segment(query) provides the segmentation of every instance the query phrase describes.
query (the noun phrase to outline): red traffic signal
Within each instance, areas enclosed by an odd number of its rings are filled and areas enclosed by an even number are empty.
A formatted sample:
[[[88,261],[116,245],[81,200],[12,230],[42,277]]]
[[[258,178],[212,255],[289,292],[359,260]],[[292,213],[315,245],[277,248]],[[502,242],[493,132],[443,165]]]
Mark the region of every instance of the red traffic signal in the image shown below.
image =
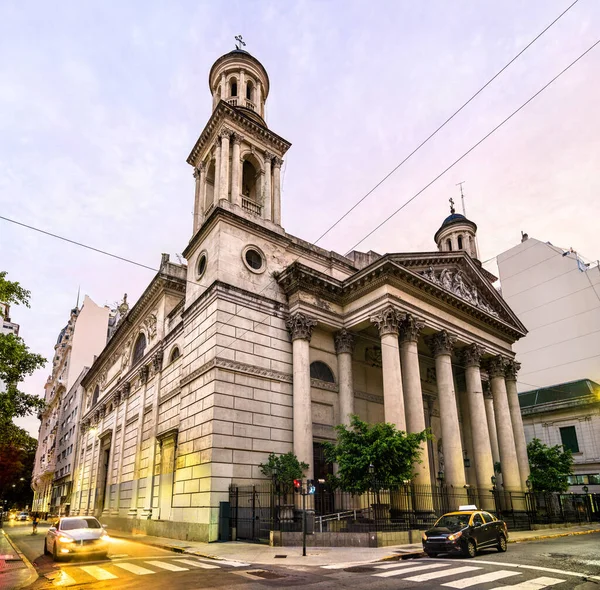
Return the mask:
[[[302,489],[302,480],[298,479],[294,479],[293,482],[294,487],[294,491],[297,493],[301,493]]]

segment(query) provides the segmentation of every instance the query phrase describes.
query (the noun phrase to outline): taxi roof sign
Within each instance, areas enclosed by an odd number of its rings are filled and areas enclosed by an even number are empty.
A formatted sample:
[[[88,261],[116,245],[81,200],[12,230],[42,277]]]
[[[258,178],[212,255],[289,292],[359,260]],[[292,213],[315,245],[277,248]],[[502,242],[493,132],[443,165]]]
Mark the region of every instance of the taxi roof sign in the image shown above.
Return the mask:
[[[470,511],[477,510],[477,509],[476,505],[462,505],[460,506],[459,507],[459,511]]]

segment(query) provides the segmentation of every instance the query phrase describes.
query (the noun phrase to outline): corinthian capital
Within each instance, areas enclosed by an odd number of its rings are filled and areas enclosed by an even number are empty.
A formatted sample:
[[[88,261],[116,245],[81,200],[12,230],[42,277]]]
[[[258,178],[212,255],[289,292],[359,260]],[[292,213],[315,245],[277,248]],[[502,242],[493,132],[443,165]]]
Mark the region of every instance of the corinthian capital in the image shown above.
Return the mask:
[[[281,168],[284,162],[283,159],[276,157],[274,157],[273,160],[273,167],[276,168]]]
[[[491,377],[504,377],[507,361],[508,360],[500,355],[498,355],[489,360],[488,365],[488,372]]]
[[[380,335],[381,336],[388,334],[393,334],[398,335],[400,325],[406,315],[394,307],[390,305],[374,316],[370,317],[370,321],[376,325],[377,325]]]
[[[518,362],[513,359],[507,361],[505,369],[505,375],[507,380],[516,381],[517,379],[517,374],[521,367],[521,363]]]
[[[268,151],[265,151],[264,154],[264,158],[265,162],[267,162],[271,163],[272,161],[276,156],[276,155]]]
[[[336,353],[348,353],[352,354],[354,349],[355,341],[355,336],[350,332],[344,328],[335,334],[334,338]]]
[[[244,136],[236,132],[232,132],[231,137],[231,141],[232,141],[234,145],[240,145],[243,140],[244,140]]]
[[[228,140],[231,136],[233,132],[234,131],[226,127],[224,127],[218,132],[218,136],[222,138],[227,138]]]
[[[403,321],[400,326],[400,342],[417,342],[420,334],[425,325],[422,321],[420,321],[412,315],[407,315]]]
[[[446,354],[451,354],[456,341],[456,337],[445,330],[443,330],[425,339],[427,344],[435,356]]]
[[[302,339],[310,341],[313,329],[318,322],[302,313],[295,313],[294,315],[290,316],[286,322],[286,326],[290,335],[292,340]]]
[[[462,358],[465,366],[480,366],[481,357],[484,353],[484,349],[479,345],[474,343],[462,349]]]
[[[200,162],[194,169],[193,173],[193,177],[197,180],[199,180],[201,176],[202,172],[204,172],[206,168],[206,164],[204,162]]]

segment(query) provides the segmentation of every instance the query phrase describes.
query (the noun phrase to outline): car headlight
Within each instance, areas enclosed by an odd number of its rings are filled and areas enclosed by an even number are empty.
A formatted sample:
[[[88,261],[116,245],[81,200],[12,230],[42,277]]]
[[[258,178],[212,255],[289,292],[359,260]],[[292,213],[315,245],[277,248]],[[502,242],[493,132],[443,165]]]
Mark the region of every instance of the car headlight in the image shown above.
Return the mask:
[[[458,539],[462,536],[462,532],[460,531],[458,532],[453,534],[448,537],[449,542],[450,541],[454,541]]]
[[[425,533],[423,531],[422,534],[422,541],[426,541],[427,539],[427,537]]]
[[[104,541],[108,541],[110,540],[110,536],[108,534],[104,533],[100,536],[100,539]]]
[[[74,541],[74,539],[68,536],[64,535],[60,535],[57,540],[61,543],[73,543]]]

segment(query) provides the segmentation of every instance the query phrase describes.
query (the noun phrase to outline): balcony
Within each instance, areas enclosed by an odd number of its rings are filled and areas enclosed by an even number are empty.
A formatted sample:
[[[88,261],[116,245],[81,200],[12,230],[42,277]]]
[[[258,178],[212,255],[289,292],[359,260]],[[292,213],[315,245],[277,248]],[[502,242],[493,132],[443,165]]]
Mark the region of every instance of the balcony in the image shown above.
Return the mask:
[[[251,213],[256,215],[261,216],[262,206],[257,203],[242,196],[242,208],[247,211]]]
[[[256,107],[254,103],[247,99],[246,98],[245,105],[249,110],[256,111]]]
[[[231,105],[232,106],[236,106],[238,105],[238,101],[237,98],[229,98],[228,100],[227,98],[227,103]]]

